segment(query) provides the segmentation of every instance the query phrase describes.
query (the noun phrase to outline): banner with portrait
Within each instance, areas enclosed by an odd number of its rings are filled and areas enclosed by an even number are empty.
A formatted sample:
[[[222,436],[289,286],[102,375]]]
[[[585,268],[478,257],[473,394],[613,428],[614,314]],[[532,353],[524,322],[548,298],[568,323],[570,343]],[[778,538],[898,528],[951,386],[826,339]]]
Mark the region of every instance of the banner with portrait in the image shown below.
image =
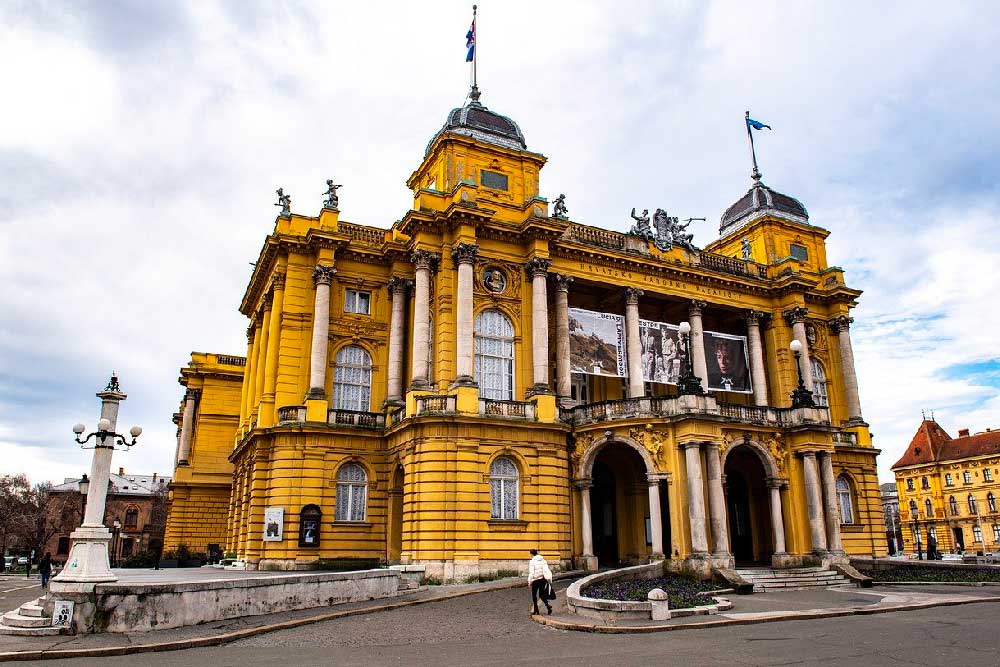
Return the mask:
[[[681,352],[678,340],[678,326],[661,322],[639,320],[642,358],[643,381],[665,384],[677,384],[681,369]]]
[[[569,308],[570,367],[572,373],[625,377],[627,372],[625,344],[624,319],[623,315],[596,312],[577,308]]]
[[[708,375],[708,390],[727,391],[741,393],[752,393],[752,388],[749,370],[747,337],[706,331],[703,335]]]
[[[284,509],[280,507],[270,507],[265,509],[264,521],[265,523],[263,541],[271,541],[280,542],[283,538],[283,517]]]

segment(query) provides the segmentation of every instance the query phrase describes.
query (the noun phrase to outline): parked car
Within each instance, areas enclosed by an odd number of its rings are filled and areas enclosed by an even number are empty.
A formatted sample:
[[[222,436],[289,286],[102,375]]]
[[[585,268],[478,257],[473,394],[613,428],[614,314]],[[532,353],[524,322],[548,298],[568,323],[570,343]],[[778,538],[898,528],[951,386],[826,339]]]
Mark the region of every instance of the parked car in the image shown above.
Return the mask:
[[[15,565],[16,561],[16,557],[12,556],[4,556],[4,569],[8,571],[12,569]]]
[[[940,560],[945,561],[962,561],[964,557],[960,554],[946,553],[942,553]]]

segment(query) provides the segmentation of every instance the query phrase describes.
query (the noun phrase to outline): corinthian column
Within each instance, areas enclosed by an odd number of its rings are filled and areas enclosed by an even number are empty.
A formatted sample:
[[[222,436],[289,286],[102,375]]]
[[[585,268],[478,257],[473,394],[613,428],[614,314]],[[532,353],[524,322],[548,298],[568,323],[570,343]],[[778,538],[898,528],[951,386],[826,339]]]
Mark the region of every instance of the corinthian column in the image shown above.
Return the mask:
[[[406,294],[413,282],[394,276],[389,280],[389,293],[392,300],[389,346],[387,404],[400,404],[402,400],[402,384]]]
[[[571,395],[571,375],[569,331],[568,296],[569,284],[573,281],[572,277],[553,273],[552,278],[555,288],[555,310],[556,322],[555,326],[556,348],[556,392],[558,397],[568,399]]]
[[[807,500],[807,510],[810,528],[811,540],[814,553],[825,554],[827,550],[826,532],[821,490],[816,467],[816,451],[802,451],[804,481]]]
[[[768,394],[766,382],[765,367],[760,328],[761,320],[768,316],[764,313],[752,310],[746,313],[751,377],[753,389],[754,404],[758,406],[768,406]]]
[[[314,313],[310,362],[310,387],[306,399],[321,399],[325,397],[325,385],[329,336],[330,292],[332,280],[336,273],[336,269],[330,266],[317,265],[313,272],[313,279],[315,287]]]
[[[276,420],[275,403],[276,384],[281,336],[281,326],[283,315],[283,300],[285,285],[285,273],[277,273],[273,276],[271,289],[273,300],[271,317],[268,324],[270,329],[267,340],[266,353],[264,368],[264,383],[261,395],[261,402],[259,410],[258,422],[261,427],[269,427],[274,425]]]
[[[453,386],[471,386],[475,384],[474,373],[473,268],[479,248],[476,244],[461,243],[453,248],[452,256],[457,268],[456,327],[456,375]]]
[[[793,337],[801,343],[802,349],[799,361],[804,384],[810,392],[814,391],[809,346],[805,328],[805,321],[808,314],[808,309],[803,307],[794,307],[784,313],[784,317],[792,329]],[[793,380],[797,385],[797,377]]]
[[[836,485],[833,470],[831,452],[825,451],[819,453],[820,469],[824,501],[824,516],[828,549],[835,554],[844,554],[840,530],[840,518],[836,492]]]
[[[702,319],[702,310],[707,305],[704,301],[692,300],[689,305],[689,323],[691,327],[689,338],[690,352],[692,360],[693,371],[696,376],[700,378],[703,389],[707,392],[709,388]]]
[[[706,442],[706,470],[707,474],[710,524],[712,531],[715,555],[719,556],[728,557],[731,552],[728,534],[728,524],[725,498],[722,485],[721,459],[718,442]]]
[[[547,273],[552,261],[544,258],[534,257],[526,264],[526,270],[532,282],[532,343],[533,383],[529,391],[530,395],[550,392],[549,381],[548,360],[548,312],[547,289]]]
[[[178,465],[188,466],[191,450],[194,426],[196,403],[202,391],[198,389],[187,389],[185,395],[185,402],[181,424],[180,447],[178,458]]]
[[[849,418],[856,421],[861,421],[862,417],[853,352],[849,329],[854,319],[846,316],[841,316],[831,322],[831,329],[838,336],[843,374],[843,382]]]
[[[705,556],[708,552],[707,536],[705,526],[705,504],[704,500],[702,467],[700,451],[700,442],[696,441],[681,442],[685,454],[688,500],[688,505],[692,552],[693,556]]]
[[[626,329],[626,345],[629,398],[638,398],[645,394],[642,366],[642,356],[639,321],[638,300],[643,295],[643,291],[636,288],[629,287],[625,289],[626,301],[625,325]]]
[[[440,258],[437,254],[422,250],[412,252],[411,259],[415,266],[415,283],[413,337],[411,384],[411,389],[427,390],[431,388],[428,376],[429,344],[430,292],[430,283],[431,273]]]

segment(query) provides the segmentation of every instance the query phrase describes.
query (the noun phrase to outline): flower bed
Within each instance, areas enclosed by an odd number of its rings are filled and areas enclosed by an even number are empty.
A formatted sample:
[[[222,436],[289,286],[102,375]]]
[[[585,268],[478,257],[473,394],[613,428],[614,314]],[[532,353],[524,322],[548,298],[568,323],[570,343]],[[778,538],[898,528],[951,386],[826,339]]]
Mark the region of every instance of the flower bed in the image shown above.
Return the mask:
[[[890,582],[899,581],[920,581],[946,583],[985,582],[1000,582],[1000,568],[960,566],[948,567],[939,565],[932,567],[913,565],[898,565],[873,567],[869,564],[856,566],[857,571],[878,581]]]
[[[715,604],[714,599],[706,594],[720,587],[709,582],[702,582],[680,575],[669,574],[665,576],[645,579],[621,579],[595,583],[582,590],[582,594],[586,597],[605,600],[645,602],[649,592],[655,588],[659,588],[668,593],[670,608],[675,609]]]

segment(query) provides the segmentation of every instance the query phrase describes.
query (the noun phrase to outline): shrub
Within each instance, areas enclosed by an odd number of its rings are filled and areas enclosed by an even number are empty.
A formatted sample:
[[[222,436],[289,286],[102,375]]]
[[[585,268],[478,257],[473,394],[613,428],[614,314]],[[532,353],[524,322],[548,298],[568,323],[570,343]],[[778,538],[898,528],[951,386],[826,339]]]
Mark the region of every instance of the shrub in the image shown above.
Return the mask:
[[[127,568],[150,568],[155,566],[156,562],[156,557],[155,553],[142,552],[131,555],[120,564],[120,567]]]
[[[687,608],[695,606],[714,604],[714,600],[709,596],[698,594],[718,589],[716,585],[691,578],[674,574],[648,579],[622,579],[592,584],[582,591],[583,595],[593,598],[609,600],[643,602],[647,600],[648,593],[655,588],[660,588],[668,594],[670,608]]]
[[[857,567],[859,572],[876,580],[889,582],[898,581],[919,581],[945,583],[982,582],[1000,582],[1000,569],[992,568],[957,565],[953,567],[924,567],[917,565],[893,565],[875,568],[868,566]]]
[[[237,553],[234,551],[228,551],[224,553],[224,558],[229,560],[233,560],[237,559]]]
[[[443,584],[443,581],[439,578],[431,576],[426,576],[421,579],[421,585],[428,586],[439,586]]]
[[[188,560],[192,558],[192,555],[190,549],[186,543],[180,543],[176,550],[176,558],[179,560]]]

